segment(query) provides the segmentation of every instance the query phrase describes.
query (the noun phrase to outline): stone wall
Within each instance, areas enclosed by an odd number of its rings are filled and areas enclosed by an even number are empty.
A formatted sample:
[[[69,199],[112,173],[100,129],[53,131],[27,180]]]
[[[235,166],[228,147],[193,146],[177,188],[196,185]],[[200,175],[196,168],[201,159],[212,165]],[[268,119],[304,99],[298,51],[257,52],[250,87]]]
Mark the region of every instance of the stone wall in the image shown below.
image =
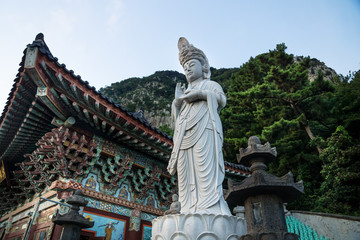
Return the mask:
[[[295,218],[299,220],[303,223],[308,225],[312,228],[316,230],[318,234],[322,235],[331,240],[360,240],[360,217],[355,217],[340,215],[320,213],[316,213],[301,211],[291,211],[291,215]]]

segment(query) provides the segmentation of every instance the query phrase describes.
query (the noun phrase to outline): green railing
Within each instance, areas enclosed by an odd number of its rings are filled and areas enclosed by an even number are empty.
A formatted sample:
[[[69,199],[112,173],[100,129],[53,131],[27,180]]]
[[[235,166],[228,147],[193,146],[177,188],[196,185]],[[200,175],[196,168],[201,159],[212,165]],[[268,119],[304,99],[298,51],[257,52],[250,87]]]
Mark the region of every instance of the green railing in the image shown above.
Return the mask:
[[[307,225],[303,223],[291,216],[286,216],[286,220],[287,226],[289,232],[298,234],[300,236],[299,240],[328,240],[328,239],[321,235],[319,236],[316,231]]]

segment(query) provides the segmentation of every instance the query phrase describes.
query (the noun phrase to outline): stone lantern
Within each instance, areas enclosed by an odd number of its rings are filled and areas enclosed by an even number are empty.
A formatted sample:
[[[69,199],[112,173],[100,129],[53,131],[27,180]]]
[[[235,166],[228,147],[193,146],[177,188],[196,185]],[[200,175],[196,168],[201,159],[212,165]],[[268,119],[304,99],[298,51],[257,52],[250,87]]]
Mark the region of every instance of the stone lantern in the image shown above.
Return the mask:
[[[245,215],[247,227],[247,234],[240,237],[239,240],[288,240],[299,239],[298,235],[288,232],[287,229],[283,207],[283,202],[289,202],[300,196],[303,192],[303,185],[302,181],[294,183],[293,176],[291,172],[281,177],[277,177],[266,172],[268,163],[276,158],[276,148],[271,148],[269,143],[262,145],[258,137],[253,136],[248,139],[248,147],[244,149],[242,147],[238,156],[238,161],[242,164],[250,167],[252,175],[237,185],[229,181],[229,190],[225,196],[227,201],[230,205],[245,205]]]
[[[81,206],[86,206],[87,202],[82,195],[80,190],[76,190],[75,194],[69,197],[66,202],[71,205],[72,205],[69,211],[63,215],[58,213],[52,220],[55,224],[62,225],[63,227],[60,238],[60,240],[77,240],[80,238],[81,228],[89,228],[94,226],[94,222],[90,222],[90,220],[83,217],[79,212]]]

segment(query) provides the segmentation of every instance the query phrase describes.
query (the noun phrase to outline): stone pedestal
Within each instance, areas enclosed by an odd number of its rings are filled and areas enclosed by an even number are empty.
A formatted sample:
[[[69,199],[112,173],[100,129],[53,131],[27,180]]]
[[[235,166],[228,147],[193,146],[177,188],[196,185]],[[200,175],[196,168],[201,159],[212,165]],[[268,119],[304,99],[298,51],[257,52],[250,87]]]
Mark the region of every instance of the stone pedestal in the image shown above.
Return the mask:
[[[239,240],[264,240],[262,239],[271,240],[296,240],[299,238],[296,234],[287,232],[286,222],[284,213],[283,208],[282,199],[276,195],[267,194],[263,195],[260,195],[248,197],[245,201],[245,212],[247,225],[248,234],[240,237]]]
[[[157,218],[152,221],[152,240],[237,240],[239,236],[246,234],[246,227],[244,219],[239,218],[239,217],[223,215],[205,214],[176,214],[172,215],[167,215]]]

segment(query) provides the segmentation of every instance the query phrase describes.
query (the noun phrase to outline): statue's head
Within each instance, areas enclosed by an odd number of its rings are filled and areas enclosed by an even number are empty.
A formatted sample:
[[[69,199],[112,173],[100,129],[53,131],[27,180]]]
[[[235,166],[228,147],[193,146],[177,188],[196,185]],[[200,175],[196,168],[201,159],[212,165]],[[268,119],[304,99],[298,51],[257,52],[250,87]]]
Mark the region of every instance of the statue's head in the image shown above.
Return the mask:
[[[207,58],[203,51],[195,47],[187,41],[187,39],[183,37],[180,37],[178,43],[179,55],[179,59],[180,63],[183,67],[187,78],[190,83],[191,81],[196,79],[191,79],[198,76],[198,72],[194,73],[199,67],[196,65],[201,65],[201,72],[203,79],[210,79],[210,75],[211,75],[209,63]],[[189,66],[190,67],[194,67],[196,68],[191,71],[196,75],[194,76],[188,75]]]
[[[173,202],[177,202],[178,200],[178,195],[177,194],[173,194],[172,196],[172,200]]]

